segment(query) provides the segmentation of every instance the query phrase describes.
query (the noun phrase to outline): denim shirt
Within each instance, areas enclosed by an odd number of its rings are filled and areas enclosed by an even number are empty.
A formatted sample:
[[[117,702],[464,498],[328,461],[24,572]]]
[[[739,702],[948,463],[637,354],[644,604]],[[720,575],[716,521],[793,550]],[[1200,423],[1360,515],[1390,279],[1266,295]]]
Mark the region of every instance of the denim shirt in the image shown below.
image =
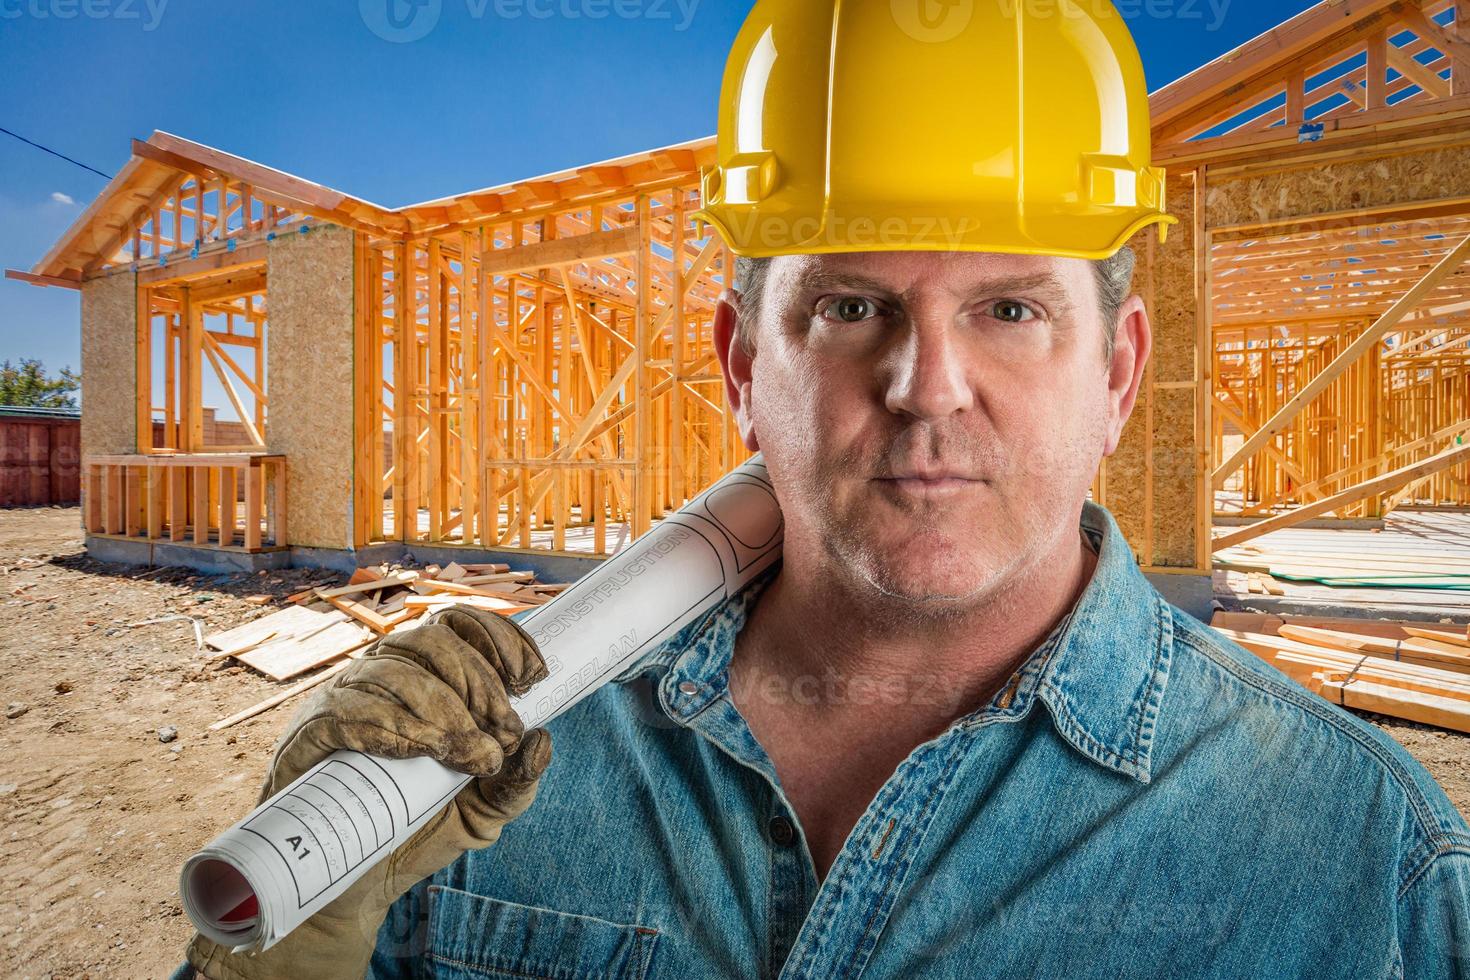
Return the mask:
[[[1470,977],[1470,830],[1436,783],[1390,736],[1324,700],[1166,603],[1141,574],[1111,515],[1089,502],[1081,522],[1100,557],[1082,598],[996,696],[911,752],[872,799],[820,885],[799,824],[771,762],[730,699],[727,670],[737,635],[778,565],[552,723],[554,756],[534,804],[492,847],[465,856],[400,899],[380,933],[370,976],[381,978],[755,978],[912,977],[1411,978]]]

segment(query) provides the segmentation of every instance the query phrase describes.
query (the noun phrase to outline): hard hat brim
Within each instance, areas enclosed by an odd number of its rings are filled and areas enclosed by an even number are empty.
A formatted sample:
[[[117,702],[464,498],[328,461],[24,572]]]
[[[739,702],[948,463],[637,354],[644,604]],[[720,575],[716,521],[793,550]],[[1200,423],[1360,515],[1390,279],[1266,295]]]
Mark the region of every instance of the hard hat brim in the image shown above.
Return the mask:
[[[957,233],[932,229],[927,235],[920,226],[901,229],[888,218],[884,223],[895,232],[888,235],[879,230],[872,234],[834,234],[832,222],[825,222],[816,234],[797,240],[784,235],[773,241],[771,235],[754,231],[754,223],[740,235],[713,208],[702,208],[693,214],[694,219],[710,225],[736,256],[751,258],[769,258],[791,254],[833,254],[871,252],[966,252],[1032,255],[1101,260],[1114,256],[1140,232],[1152,225],[1158,225],[1161,242],[1165,238],[1167,226],[1179,223],[1175,216],[1154,212],[1136,217],[1119,231],[1113,232],[1110,243],[1098,248],[1077,248],[1075,242],[1071,245],[1027,239],[1013,228],[1010,235],[997,234],[995,227]],[[848,222],[850,228],[859,227],[860,221]]]

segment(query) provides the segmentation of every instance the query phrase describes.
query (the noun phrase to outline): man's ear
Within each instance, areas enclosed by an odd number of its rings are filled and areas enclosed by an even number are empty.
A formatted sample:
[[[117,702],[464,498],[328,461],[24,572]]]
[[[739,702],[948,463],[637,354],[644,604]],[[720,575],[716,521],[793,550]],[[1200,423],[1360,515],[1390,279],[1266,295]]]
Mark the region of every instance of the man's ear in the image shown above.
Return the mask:
[[[738,291],[731,289],[722,293],[716,305],[713,330],[715,348],[721,365],[728,404],[734,410],[742,439],[746,447],[753,452],[759,452],[760,448],[754,429],[751,407],[753,357],[746,353],[738,338],[737,326],[741,296]]]
[[[1108,376],[1109,390],[1108,396],[1110,425],[1104,456],[1111,456],[1116,451],[1124,428],[1134,408],[1152,346],[1151,328],[1144,303],[1139,296],[1133,295],[1126,300],[1120,309],[1113,356],[1109,366]]]

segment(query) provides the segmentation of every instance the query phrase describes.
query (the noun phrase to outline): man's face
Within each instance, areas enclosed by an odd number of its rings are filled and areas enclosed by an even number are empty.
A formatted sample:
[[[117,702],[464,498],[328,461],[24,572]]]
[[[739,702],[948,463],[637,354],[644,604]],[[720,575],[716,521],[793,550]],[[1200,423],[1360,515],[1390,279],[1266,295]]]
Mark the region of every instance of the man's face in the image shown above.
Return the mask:
[[[732,353],[725,368],[747,444],[763,451],[785,516],[788,545],[824,549],[835,572],[934,612],[959,612],[995,597],[1037,561],[1056,554],[1064,534],[1076,542],[1078,513],[1102,457],[1114,449],[1143,365],[1133,363],[1140,321],[1146,359],[1147,325],[1137,300],[1130,299],[1123,316],[1133,318],[1118,339],[1127,370],[1109,365],[1093,267],[1084,260],[991,254],[892,252],[778,257],[770,266],[751,362]]]

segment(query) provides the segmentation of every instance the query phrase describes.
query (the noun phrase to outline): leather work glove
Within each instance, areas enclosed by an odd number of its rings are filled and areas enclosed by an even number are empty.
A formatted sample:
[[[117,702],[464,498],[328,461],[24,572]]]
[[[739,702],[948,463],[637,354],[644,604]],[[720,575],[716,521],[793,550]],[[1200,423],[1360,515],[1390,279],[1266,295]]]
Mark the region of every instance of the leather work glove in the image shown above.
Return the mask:
[[[197,933],[186,954],[195,971],[211,980],[259,980],[289,977],[361,979],[367,971],[379,929],[394,901],[418,882],[450,864],[464,852],[494,844],[504,826],[530,806],[551,754],[550,735],[543,727],[526,732],[509,703],[509,694],[521,695],[549,672],[532,638],[514,622],[493,612],[458,606],[432,614],[420,627],[380,638],[364,656],[332,680],[297,713],[280,739],[259,802],[263,803],[337,749],[349,749],[389,758],[428,756],[457,771],[481,777],[468,784],[447,807],[340,896],[266,952],[234,955]]]

